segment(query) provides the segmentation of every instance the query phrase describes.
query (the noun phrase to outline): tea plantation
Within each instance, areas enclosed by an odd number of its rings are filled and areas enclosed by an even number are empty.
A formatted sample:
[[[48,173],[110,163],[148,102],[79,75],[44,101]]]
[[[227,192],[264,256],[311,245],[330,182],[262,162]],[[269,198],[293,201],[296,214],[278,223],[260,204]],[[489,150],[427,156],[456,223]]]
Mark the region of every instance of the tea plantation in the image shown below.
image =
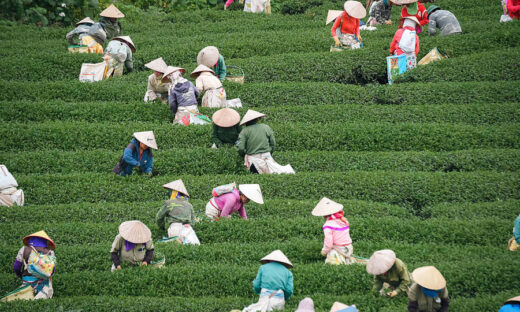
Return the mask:
[[[280,248],[294,264],[295,293],[284,309],[292,312],[303,297],[313,297],[317,311],[328,311],[334,301],[357,305],[360,311],[406,311],[407,298],[372,297],[372,279],[362,266],[325,266],[319,252],[323,243],[322,220],[309,213],[323,195],[342,203],[351,227],[355,255],[369,257],[374,250],[390,248],[412,269],[433,264],[444,274],[451,299],[450,312],[497,311],[506,298],[520,295],[520,254],[507,250],[514,219],[520,212],[520,22],[500,24],[500,1],[476,0],[437,0],[436,4],[455,13],[465,34],[449,37],[428,37],[427,31],[420,35],[421,57],[437,46],[451,58],[416,69],[400,77],[395,85],[387,86],[385,57],[397,26],[380,26],[375,32],[362,31],[364,49],[330,54],[330,25],[324,23],[328,9],[340,9],[343,1],[327,1],[299,15],[256,15],[233,11],[208,10],[169,15],[124,9],[123,32],[136,43],[135,71],[121,78],[90,84],[77,81],[82,62],[100,62],[100,55],[68,54],[65,36],[69,28],[0,25],[0,162],[9,168],[25,193],[26,207],[0,208],[0,295],[15,289],[21,283],[12,272],[12,264],[24,236],[44,228],[57,244],[58,263],[53,281],[55,293],[53,300],[0,304],[0,311],[228,311],[258,301],[252,287],[261,256]],[[234,149],[210,149],[211,126],[174,127],[168,105],[142,103],[149,71],[143,65],[161,55],[168,64],[194,70],[197,52],[206,45],[217,45],[227,64],[245,68],[246,84],[224,83],[229,98],[240,98],[244,104],[241,116],[249,107],[267,114],[265,121],[274,129],[278,145],[274,156],[280,164],[290,163],[298,173],[291,176],[255,176],[247,173]],[[213,187],[225,183],[260,183],[266,205],[247,204],[248,222],[237,217],[214,223],[204,220],[194,226],[202,246],[156,245],[156,250],[166,255],[165,269],[133,268],[111,274],[109,248],[121,222],[138,218],[151,228],[155,241],[166,234],[155,225],[155,213],[170,195],[160,185],[182,177],[197,213],[202,216]],[[110,172],[135,131],[153,130],[160,149],[154,153],[154,176],[116,177]],[[401,11],[395,7],[392,15],[395,23]],[[201,109],[209,116],[215,109]]]

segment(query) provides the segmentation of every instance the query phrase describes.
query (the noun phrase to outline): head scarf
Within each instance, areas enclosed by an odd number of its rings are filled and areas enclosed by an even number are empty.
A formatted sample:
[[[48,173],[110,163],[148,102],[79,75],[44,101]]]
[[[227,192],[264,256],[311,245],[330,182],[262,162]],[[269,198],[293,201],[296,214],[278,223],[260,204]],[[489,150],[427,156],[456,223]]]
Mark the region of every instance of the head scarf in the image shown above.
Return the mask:
[[[346,225],[350,225],[349,224],[348,220],[344,217],[344,212],[342,211],[340,211],[338,212],[328,216],[327,220],[333,220],[337,219],[343,221]]]
[[[433,290],[425,288],[421,286],[423,293],[428,297],[434,298],[434,299],[436,298],[438,294],[438,290]]]
[[[180,70],[177,70],[166,77],[171,81],[171,86],[173,87],[178,83],[183,83],[187,81],[187,79],[183,78]]]
[[[43,248],[47,247],[47,240],[43,238],[39,237],[31,237],[29,240],[29,246],[37,247],[41,247]]]

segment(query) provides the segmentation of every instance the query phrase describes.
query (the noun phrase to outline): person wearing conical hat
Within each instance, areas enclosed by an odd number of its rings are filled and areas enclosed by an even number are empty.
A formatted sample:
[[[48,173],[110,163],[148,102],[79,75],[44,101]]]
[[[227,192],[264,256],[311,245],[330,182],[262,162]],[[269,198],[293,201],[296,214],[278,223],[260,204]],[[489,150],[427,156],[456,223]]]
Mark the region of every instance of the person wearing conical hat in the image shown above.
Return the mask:
[[[321,255],[326,257],[325,263],[332,264],[350,264],[350,257],[353,252],[352,240],[350,236],[350,229],[348,220],[344,216],[343,205],[333,201],[325,197],[324,196],[312,211],[312,215],[322,217],[326,220],[322,228],[325,236]]]
[[[268,125],[258,122],[266,115],[253,110],[248,110],[239,125],[247,125],[240,133],[237,146],[239,155],[244,158],[244,165],[251,173],[258,174],[270,174],[274,173],[281,174],[293,174],[295,173],[290,164],[282,166],[275,161],[272,156],[276,144],[273,130]]]
[[[361,47],[361,41],[362,39],[360,35],[359,24],[359,19],[366,17],[366,10],[360,2],[348,0],[344,4],[344,11],[336,19],[331,29],[331,33],[335,43],[335,47],[345,46],[351,49],[357,49]]]
[[[507,300],[498,312],[520,312],[520,296],[516,296]]]
[[[433,266],[426,266],[415,269],[412,273],[411,276],[413,283],[408,292],[408,312],[449,312],[449,302],[448,291],[446,287],[446,281],[440,272]]]
[[[171,190],[171,194],[170,199],[166,201],[156,215],[157,224],[159,228],[167,230],[169,238],[177,237],[176,241],[182,244],[186,244],[201,245],[192,227],[195,222],[195,217],[193,207],[189,202],[189,195],[184,185],[183,181],[178,179],[162,186],[166,189]]]
[[[512,20],[510,19],[520,19],[520,0],[507,0],[505,4],[502,2],[504,6],[504,15],[509,16],[509,18],[505,20],[507,22]]]
[[[271,14],[271,5],[270,0],[242,0],[239,2],[244,4],[244,12],[250,12],[255,13],[264,12],[267,14]],[[233,0],[227,0],[225,4],[224,9],[225,10],[235,1]]]
[[[422,27],[415,16],[408,16],[401,19],[402,21],[403,28],[399,28],[396,32],[391,43],[389,51],[391,55],[400,55],[405,54],[406,58],[407,70],[411,69],[416,67],[417,62],[416,57],[419,52],[420,48],[419,38],[416,32],[416,28],[420,28]]]
[[[509,240],[508,245],[509,250],[514,251],[520,250],[520,215],[518,215],[514,222],[513,233],[513,237]]]
[[[222,108],[214,113],[212,117],[213,123],[212,141],[215,148],[219,148],[225,146],[234,146],[238,144],[238,138],[240,133],[242,129],[239,124],[240,120],[240,116],[238,112],[231,108]]]
[[[437,31],[437,28],[439,28],[441,36],[444,36],[463,33],[461,27],[455,15],[449,11],[445,10],[441,10],[441,8],[435,5],[430,5],[427,10],[427,16],[429,21],[428,28],[429,35],[432,36],[436,35]]]
[[[53,297],[52,276],[54,273],[56,262],[56,257],[54,252],[56,245],[46,232],[42,230],[41,231],[31,234],[23,238],[23,242],[24,246],[19,250],[13,265],[13,271],[22,280],[23,286],[27,285],[31,285],[33,289],[35,299],[47,299]],[[39,256],[45,264],[32,264],[38,268],[32,271],[30,274],[25,264],[31,263],[30,258],[34,259],[35,256]]]
[[[285,303],[285,301],[289,299],[293,293],[293,275],[289,269],[293,267],[292,263],[290,261],[281,250],[275,250],[260,260],[262,264],[259,269],[256,277],[253,283],[254,292],[260,295],[259,301],[243,309],[242,312],[270,311],[275,310],[283,310]]]
[[[389,0],[375,0],[373,3],[372,0],[367,0],[367,4],[366,7],[369,8],[369,18],[367,22],[368,26],[375,26],[381,24],[391,25],[392,23],[391,17],[392,7],[392,2]]]
[[[107,39],[111,39],[121,35],[122,31],[121,25],[118,19],[125,17],[125,16],[116,6],[112,4],[99,14],[101,17],[99,22],[103,28],[106,33]]]
[[[133,138],[130,144],[128,144],[124,151],[123,155],[120,162],[122,168],[120,175],[124,176],[131,175],[134,168],[139,168],[139,171],[147,175],[151,176],[153,167],[153,155],[151,149],[157,149],[157,144],[154,136],[153,131],[145,131],[143,132],[136,132],[133,134]]]
[[[76,28],[67,34],[66,38],[69,44],[69,45],[73,46],[77,45],[82,46],[87,46],[88,53],[96,53],[103,54],[103,49],[102,45],[95,40],[89,33],[92,27],[96,23],[89,17],[87,17],[76,23]],[[78,37],[78,41],[76,43],[75,39],[76,35]]]
[[[200,91],[196,88],[194,84],[183,77],[185,70],[184,68],[169,66],[166,71],[163,77],[170,81],[169,95],[168,97],[169,105],[174,117],[173,123],[176,124],[186,125],[186,123],[191,122],[190,115],[199,113],[197,99],[200,95]]]
[[[105,51],[104,59],[107,64],[108,70],[113,70],[112,77],[122,76],[123,72],[123,69],[126,69],[126,73],[130,73],[133,69],[133,53],[135,53],[136,49],[134,44],[129,36],[119,36],[121,37],[116,37],[111,41],[109,43]],[[107,76],[111,76],[108,73]]]
[[[226,93],[221,81],[216,77],[214,71],[206,65],[201,64],[189,75],[193,78],[196,78],[196,86],[200,93],[205,92],[202,101],[201,106],[206,107],[215,108],[226,107]]]
[[[113,263],[111,270],[120,270],[123,263],[132,266],[142,265],[147,266],[152,261],[154,254],[154,246],[152,240],[152,235],[150,230],[143,222],[136,220],[132,220],[121,223],[118,230],[119,231],[114,240],[110,252],[111,259]]]
[[[166,103],[168,99],[168,93],[170,86],[170,81],[164,78],[164,74],[166,71],[168,66],[161,57],[150,62],[145,64],[145,67],[154,71],[148,78],[147,89],[144,98],[144,102],[152,102],[159,98],[163,103]]]
[[[403,6],[401,13],[401,20],[399,25],[399,29],[403,27],[403,18],[412,16],[416,18],[419,22],[419,24],[416,29],[417,33],[420,34],[423,26],[429,23],[427,12],[425,6],[421,3],[416,0],[391,0],[395,5],[399,5]]]
[[[206,206],[206,216],[215,221],[217,221],[221,218],[229,218],[233,212],[237,211],[242,219],[247,220],[247,214],[244,206],[251,200],[258,204],[264,204],[262,193],[259,184],[240,184],[237,190],[235,184],[225,185],[223,192],[217,193],[214,192],[212,197]]]
[[[396,258],[395,254],[392,250],[386,249],[374,252],[367,263],[366,269],[369,274],[374,275],[374,285],[373,290],[378,292],[381,296],[394,297],[402,293],[407,294],[411,282],[410,275],[406,265],[400,259]]]
[[[207,46],[200,51],[197,57],[197,65],[204,65],[208,67],[214,71],[216,77],[220,79],[220,81],[224,81],[227,74],[227,71],[225,63],[224,58],[220,53],[216,47],[212,46]]]

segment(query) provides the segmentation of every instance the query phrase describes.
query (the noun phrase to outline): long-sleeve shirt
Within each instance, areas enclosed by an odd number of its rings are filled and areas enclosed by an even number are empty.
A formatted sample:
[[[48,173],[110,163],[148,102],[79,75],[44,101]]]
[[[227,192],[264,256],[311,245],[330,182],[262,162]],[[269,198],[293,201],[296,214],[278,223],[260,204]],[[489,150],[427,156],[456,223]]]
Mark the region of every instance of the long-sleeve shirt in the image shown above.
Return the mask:
[[[132,142],[124,149],[123,158],[127,165],[125,169],[122,173],[121,176],[131,175],[134,167],[139,166],[142,171],[147,174],[152,173],[153,165],[153,155],[150,148],[146,149],[141,154],[139,142],[135,139],[132,139]]]
[[[520,0],[508,0],[506,8],[509,16],[514,19],[520,19]]]
[[[271,262],[263,265],[259,268],[257,275],[253,283],[255,293],[259,294],[262,288],[276,291],[281,289],[284,293],[285,300],[289,299],[293,293],[293,275],[285,266],[280,263],[276,262]]]
[[[239,154],[242,158],[246,155],[253,155],[261,153],[266,153],[268,152],[273,153],[276,145],[273,131],[268,125],[262,124],[257,123],[246,127],[241,131],[239,136],[238,151]]]
[[[449,312],[449,301],[448,292],[446,287],[441,290],[438,294],[438,298],[436,299],[426,296],[422,290],[421,286],[415,283],[410,287],[408,294],[409,303],[408,306],[408,312]]]
[[[383,24],[387,21],[392,19],[391,18],[392,5],[386,5],[384,1],[380,0],[373,4],[373,5],[370,10],[370,16],[374,18],[378,23]]]
[[[147,92],[168,93],[170,87],[170,83],[169,81],[165,82],[162,80],[162,76],[157,77],[154,73],[148,76]]]
[[[402,37],[405,30],[406,29],[411,30],[409,31],[414,31],[416,30],[411,27],[406,26],[408,27],[398,29],[395,34],[391,43],[390,48],[390,54],[395,55],[400,55],[405,53],[399,48],[399,43]],[[416,35],[415,55],[419,54],[420,46],[419,41],[419,37]]]
[[[217,206],[217,209],[221,210],[220,216],[223,217],[229,218],[233,212],[237,211],[240,216],[245,220],[247,220],[247,216],[246,211],[243,204],[240,199],[240,192],[235,188],[232,192],[223,194],[217,197],[214,197],[214,200]]]
[[[440,28],[440,35],[442,36],[461,33],[462,31],[461,27],[455,15],[448,11],[444,10],[435,10],[434,12],[430,13],[429,18],[429,23],[428,27],[429,35],[432,36],[436,35],[436,28]]]
[[[418,8],[417,13],[414,15],[409,14],[406,6],[403,6],[403,8],[401,14],[401,18],[403,18],[407,16],[415,16],[418,20],[421,26],[425,26],[429,22],[426,8],[425,7],[422,3],[418,2],[417,1]],[[400,28],[403,26],[401,25],[398,27]]]
[[[115,40],[114,40],[110,42],[109,43],[105,51],[105,53],[107,53],[111,55],[116,59],[121,62],[124,62],[124,65],[127,73],[129,73],[134,70],[133,69],[133,56],[131,48],[125,43],[121,41]],[[126,51],[126,57],[123,61],[123,59],[119,59],[119,54],[118,53],[120,46],[124,46]]]
[[[343,33],[349,34],[353,34],[359,37],[359,19],[349,16],[345,11],[337,18],[332,26],[331,31],[332,37],[336,37],[336,29],[341,26],[340,30]]]
[[[379,275],[374,276],[374,290],[379,290],[383,287],[383,283],[387,283],[391,285],[398,292],[402,292],[406,293],[411,283],[410,275],[406,265],[399,259],[396,259],[394,264],[386,273]]]
[[[201,92],[205,90],[221,88],[222,84],[220,80],[214,75],[210,72],[202,72],[196,79],[196,88]]]
[[[89,24],[79,24],[75,29],[68,33],[67,32],[66,38],[70,46],[71,45],[75,45],[78,43],[74,42],[74,37],[79,34],[79,38],[80,40],[82,36],[87,35],[91,27],[91,25]]]
[[[352,240],[349,233],[349,225],[338,219],[332,220],[327,220],[322,228],[325,236],[322,251],[323,255],[329,253],[333,248],[335,246],[341,247],[346,246],[352,243]]]
[[[233,145],[237,142],[239,135],[241,131],[241,125],[237,124],[231,127],[220,127],[213,123],[212,141],[217,147],[221,147],[225,144]]]
[[[520,244],[520,215],[515,219],[514,224],[513,234],[515,239],[518,244]]]
[[[121,24],[120,24],[119,20],[117,20],[113,23],[110,18],[106,17],[101,17],[99,22],[105,31],[106,33],[106,39],[111,39],[115,37],[120,36],[122,32]]]
[[[13,265],[13,270],[16,275],[20,278],[24,276],[30,276],[31,274],[24,267],[23,263],[28,261],[30,255],[33,249],[24,245],[18,252]],[[45,247],[34,247],[37,251],[43,254],[48,255],[55,257],[54,251],[49,249]],[[53,272],[52,274],[54,274],[54,270]]]
[[[194,215],[193,206],[189,203],[187,198],[176,198],[168,200],[164,203],[162,207],[158,212],[156,216],[156,220],[159,227],[165,229],[172,223],[194,224]]]
[[[227,71],[224,59],[222,55],[219,55],[219,58],[217,63],[213,68],[214,71],[216,76],[221,80],[219,81],[224,81],[227,73]]]
[[[112,260],[115,266],[121,265],[121,262],[126,262],[132,265],[139,265],[144,261],[149,264],[153,258],[154,250],[154,246],[152,240],[150,240],[143,244],[135,244],[133,248],[128,251],[126,250],[125,241],[123,237],[118,234],[115,238],[113,242],[112,247],[110,251]]]

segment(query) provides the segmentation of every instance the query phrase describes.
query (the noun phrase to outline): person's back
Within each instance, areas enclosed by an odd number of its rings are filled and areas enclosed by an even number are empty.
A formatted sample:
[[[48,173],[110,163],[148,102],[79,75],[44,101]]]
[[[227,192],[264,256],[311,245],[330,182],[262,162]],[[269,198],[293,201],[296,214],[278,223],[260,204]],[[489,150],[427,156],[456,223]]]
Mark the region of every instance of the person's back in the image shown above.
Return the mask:
[[[282,264],[277,262],[271,262],[262,265],[259,270],[257,277],[253,282],[255,292],[260,293],[260,289],[280,290],[284,291],[284,295],[286,300],[292,295],[293,289],[293,276],[291,272]]]
[[[435,10],[429,14],[429,35],[432,36],[436,34],[436,28],[440,28],[440,35],[443,36],[461,33],[462,31],[461,27],[457,19],[454,14],[449,11],[445,10]]]
[[[184,81],[186,82],[176,84],[173,89],[172,97],[175,97],[175,101],[177,104],[177,106],[188,106],[197,105],[197,98],[200,94],[199,90],[195,88],[195,87],[191,81]]]
[[[272,130],[268,125],[256,123],[256,124],[246,126],[241,132],[239,136],[239,142],[238,151],[241,156],[248,155],[253,155],[261,153],[273,152],[274,148],[274,134]]]
[[[165,224],[168,225],[172,223],[190,224],[194,223],[194,217],[193,206],[189,202],[187,198],[176,198],[168,200],[164,203],[163,208],[158,214],[157,222],[160,227],[164,227]]]
[[[105,17],[101,17],[99,22],[102,26],[106,34],[107,39],[111,39],[120,35],[122,31],[121,26],[119,20],[112,21],[111,18]]]

